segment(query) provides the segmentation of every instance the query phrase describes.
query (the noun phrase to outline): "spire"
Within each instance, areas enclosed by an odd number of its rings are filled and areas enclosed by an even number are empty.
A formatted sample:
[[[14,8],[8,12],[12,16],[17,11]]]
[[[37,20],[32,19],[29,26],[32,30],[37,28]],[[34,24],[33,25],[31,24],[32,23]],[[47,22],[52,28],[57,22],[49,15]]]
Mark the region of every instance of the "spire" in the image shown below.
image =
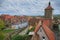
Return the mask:
[[[51,5],[50,1],[49,3],[49,7]]]
[[[53,9],[51,6],[51,4],[49,0],[48,7],[44,9]]]

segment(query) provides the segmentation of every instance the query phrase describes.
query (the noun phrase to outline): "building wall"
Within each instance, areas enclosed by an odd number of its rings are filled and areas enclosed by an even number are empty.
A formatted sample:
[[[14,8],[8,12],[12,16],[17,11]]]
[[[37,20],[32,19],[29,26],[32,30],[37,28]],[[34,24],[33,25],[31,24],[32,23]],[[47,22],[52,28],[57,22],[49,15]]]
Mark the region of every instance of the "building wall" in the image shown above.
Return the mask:
[[[52,10],[45,10],[45,18],[52,19],[53,17]]]
[[[45,38],[45,40],[49,40],[47,36],[42,27],[41,27],[37,33],[38,33],[40,40],[43,40],[44,38],[42,37],[46,37]]]

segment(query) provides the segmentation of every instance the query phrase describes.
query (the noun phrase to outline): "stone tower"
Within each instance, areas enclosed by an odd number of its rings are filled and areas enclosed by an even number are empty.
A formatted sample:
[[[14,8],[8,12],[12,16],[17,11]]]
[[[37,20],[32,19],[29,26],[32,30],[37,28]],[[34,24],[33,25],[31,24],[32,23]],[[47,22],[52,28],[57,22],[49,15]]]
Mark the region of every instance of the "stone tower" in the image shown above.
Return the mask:
[[[47,8],[45,8],[45,18],[48,19],[53,19],[53,13],[52,15],[53,9],[51,6],[51,4],[50,1]]]

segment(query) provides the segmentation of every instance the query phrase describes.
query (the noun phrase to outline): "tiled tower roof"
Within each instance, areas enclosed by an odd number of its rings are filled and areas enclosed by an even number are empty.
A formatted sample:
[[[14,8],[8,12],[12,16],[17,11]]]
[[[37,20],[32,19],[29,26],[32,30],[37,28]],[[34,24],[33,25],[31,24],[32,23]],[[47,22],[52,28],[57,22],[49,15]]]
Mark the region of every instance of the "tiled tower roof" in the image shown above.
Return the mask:
[[[52,6],[51,8],[51,3],[49,1],[49,4],[47,8],[44,9],[47,10],[51,10],[49,9],[53,10]]]

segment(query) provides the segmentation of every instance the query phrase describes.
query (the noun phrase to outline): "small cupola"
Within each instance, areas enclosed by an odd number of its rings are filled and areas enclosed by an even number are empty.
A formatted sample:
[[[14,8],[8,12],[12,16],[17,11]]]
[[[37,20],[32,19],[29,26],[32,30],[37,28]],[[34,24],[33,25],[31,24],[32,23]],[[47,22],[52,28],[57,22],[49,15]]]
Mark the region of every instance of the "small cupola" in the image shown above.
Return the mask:
[[[51,8],[51,3],[49,1],[48,7],[44,9],[47,10],[51,10],[49,9],[53,10],[52,6]]]

